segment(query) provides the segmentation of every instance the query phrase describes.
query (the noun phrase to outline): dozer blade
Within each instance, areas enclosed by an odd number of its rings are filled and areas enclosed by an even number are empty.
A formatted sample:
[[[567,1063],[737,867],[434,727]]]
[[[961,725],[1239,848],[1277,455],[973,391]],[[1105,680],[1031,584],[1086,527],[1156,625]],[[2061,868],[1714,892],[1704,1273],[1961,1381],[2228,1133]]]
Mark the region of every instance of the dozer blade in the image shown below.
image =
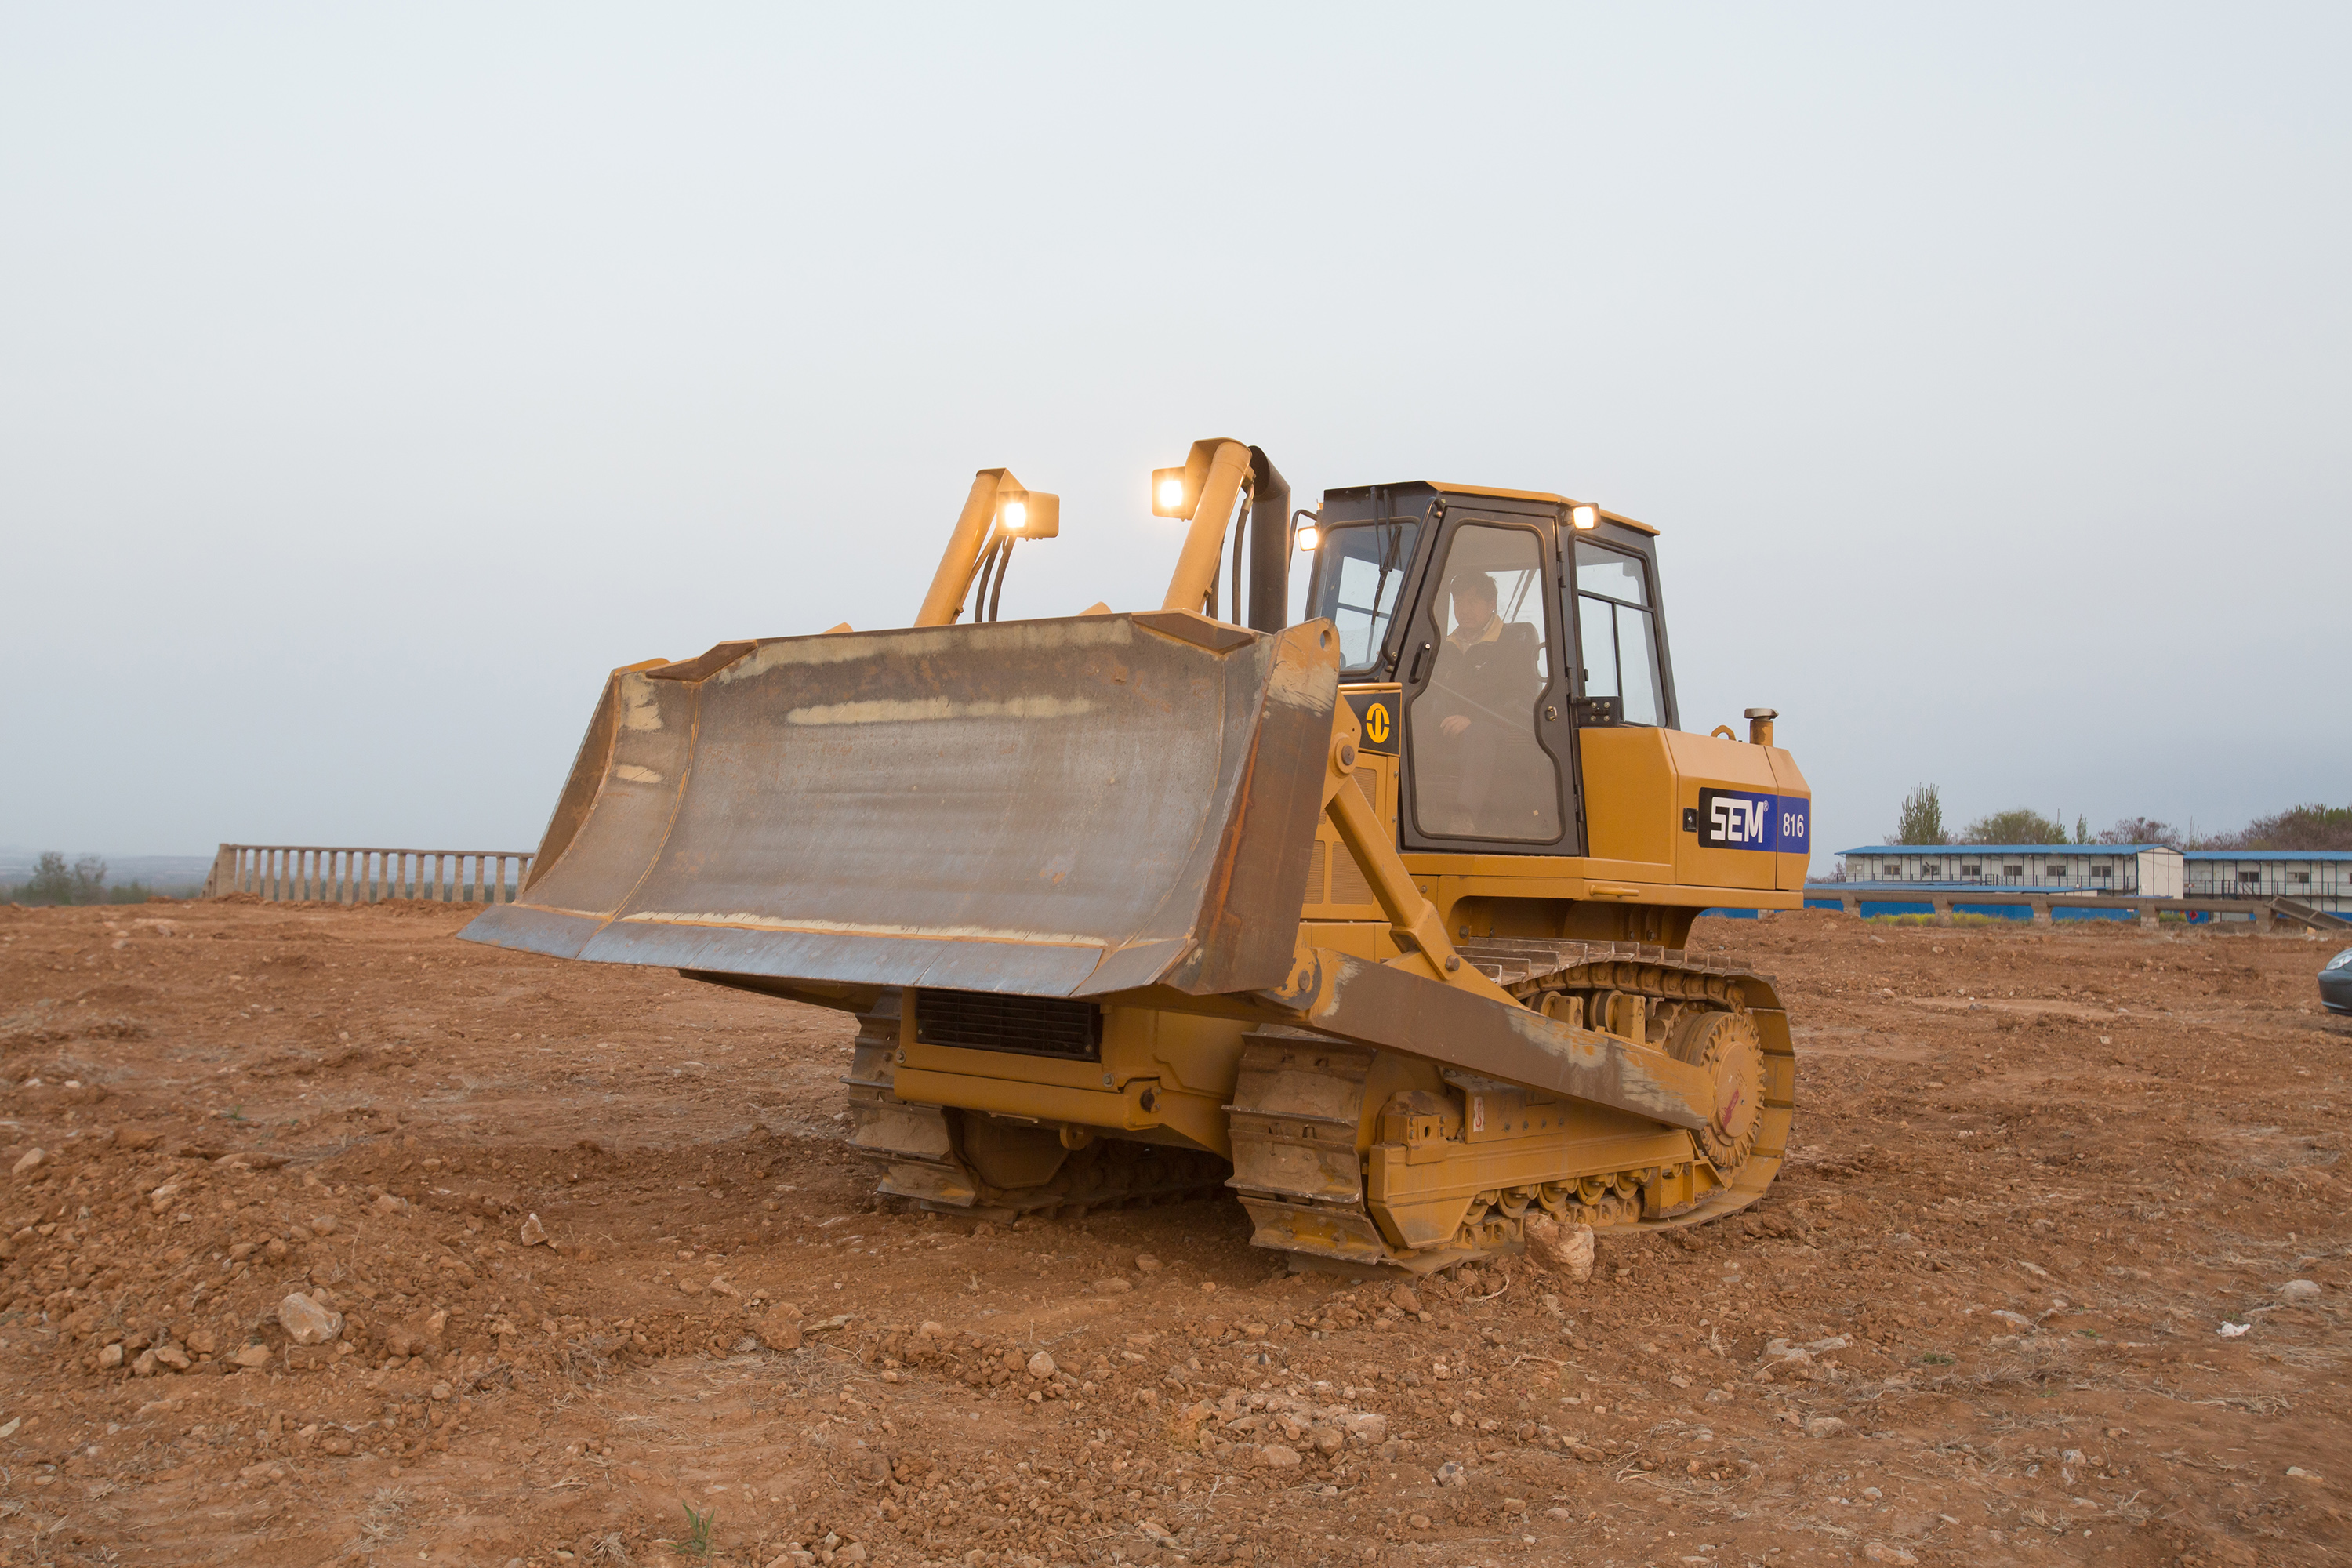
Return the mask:
[[[1266,635],[1166,611],[727,643],[694,661],[617,671],[608,681],[520,902],[487,910],[463,931],[467,939],[566,957],[779,980],[1087,996],[1160,984],[1198,995],[1278,985],[1289,972],[1337,694],[1337,643],[1324,622]]]

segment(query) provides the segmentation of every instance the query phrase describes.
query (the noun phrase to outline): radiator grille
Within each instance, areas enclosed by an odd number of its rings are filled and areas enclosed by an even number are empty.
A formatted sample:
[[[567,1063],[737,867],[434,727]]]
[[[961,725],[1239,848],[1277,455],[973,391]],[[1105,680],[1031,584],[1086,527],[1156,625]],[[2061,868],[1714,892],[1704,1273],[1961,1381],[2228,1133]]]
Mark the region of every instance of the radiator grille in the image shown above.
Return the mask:
[[[917,992],[917,1038],[922,1044],[1084,1060],[1100,1060],[1101,1011],[1093,1003],[990,993],[927,989]]]
[[[1365,905],[1377,903],[1377,895],[1350,854],[1342,847],[1331,857],[1331,883],[1329,900],[1334,905]]]

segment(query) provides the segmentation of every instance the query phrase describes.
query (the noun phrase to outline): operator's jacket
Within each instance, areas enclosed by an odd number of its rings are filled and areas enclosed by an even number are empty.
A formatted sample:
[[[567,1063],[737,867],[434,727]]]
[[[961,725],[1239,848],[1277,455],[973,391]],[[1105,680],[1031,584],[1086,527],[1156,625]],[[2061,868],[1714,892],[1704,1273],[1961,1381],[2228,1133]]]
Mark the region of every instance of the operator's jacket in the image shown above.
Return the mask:
[[[1469,720],[1474,728],[1523,735],[1532,731],[1532,705],[1540,689],[1540,678],[1535,665],[1533,627],[1496,620],[1467,644],[1449,637],[1440,648],[1431,683],[1439,717],[1458,714]]]

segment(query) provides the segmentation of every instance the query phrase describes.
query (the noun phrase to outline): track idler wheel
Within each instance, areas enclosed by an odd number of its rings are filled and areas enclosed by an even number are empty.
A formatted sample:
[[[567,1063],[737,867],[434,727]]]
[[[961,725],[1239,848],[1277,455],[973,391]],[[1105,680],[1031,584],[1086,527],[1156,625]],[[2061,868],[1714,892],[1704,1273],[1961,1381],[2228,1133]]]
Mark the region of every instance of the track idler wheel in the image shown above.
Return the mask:
[[[1756,1145],[1764,1110],[1765,1073],[1763,1045],[1752,1016],[1738,1013],[1708,1012],[1687,1015],[1678,1021],[1668,1044],[1675,1058],[1701,1068],[1711,1087],[1707,1123],[1692,1134],[1698,1149],[1727,1182],[1746,1162]]]

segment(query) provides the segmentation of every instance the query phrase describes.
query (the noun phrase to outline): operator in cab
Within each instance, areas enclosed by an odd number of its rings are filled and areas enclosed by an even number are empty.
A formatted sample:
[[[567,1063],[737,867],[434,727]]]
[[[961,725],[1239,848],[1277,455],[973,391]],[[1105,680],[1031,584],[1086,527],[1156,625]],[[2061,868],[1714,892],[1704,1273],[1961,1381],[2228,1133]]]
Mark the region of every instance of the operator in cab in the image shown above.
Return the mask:
[[[1421,775],[1442,777],[1452,798],[1433,801],[1436,832],[1463,836],[1524,836],[1517,809],[1497,810],[1506,742],[1529,734],[1529,705],[1541,683],[1530,642],[1526,628],[1505,622],[1498,614],[1496,586],[1488,572],[1463,571],[1449,581],[1452,627],[1440,648],[1429,687],[1441,716],[1435,731],[1445,765]]]

